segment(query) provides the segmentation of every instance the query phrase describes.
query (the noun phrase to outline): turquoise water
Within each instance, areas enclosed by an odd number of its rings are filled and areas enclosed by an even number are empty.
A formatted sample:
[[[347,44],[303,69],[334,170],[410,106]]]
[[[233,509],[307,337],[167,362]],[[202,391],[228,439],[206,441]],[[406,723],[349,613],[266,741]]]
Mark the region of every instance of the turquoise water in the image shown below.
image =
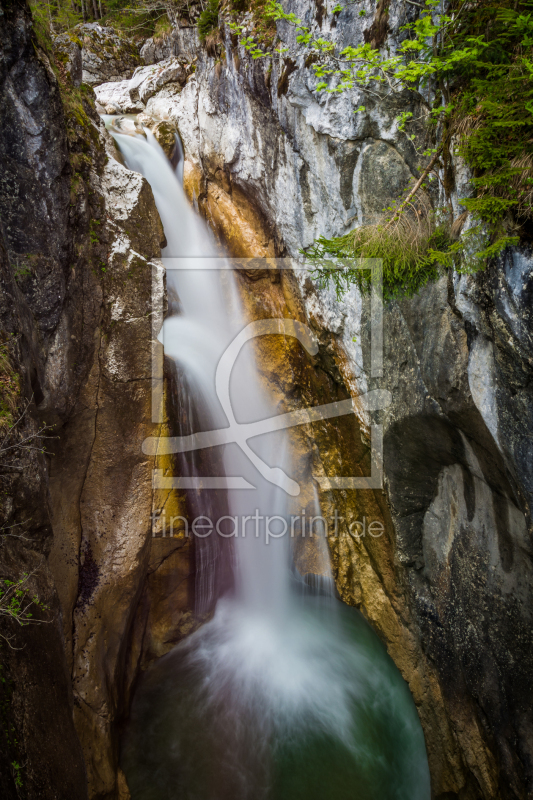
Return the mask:
[[[330,598],[306,596],[298,599],[291,619],[272,625],[270,618],[252,617],[230,601],[221,601],[214,619],[152,666],[143,679],[136,694],[123,748],[122,764],[134,800],[386,800],[430,800],[429,776],[423,734],[410,691],[377,636],[359,613]]]

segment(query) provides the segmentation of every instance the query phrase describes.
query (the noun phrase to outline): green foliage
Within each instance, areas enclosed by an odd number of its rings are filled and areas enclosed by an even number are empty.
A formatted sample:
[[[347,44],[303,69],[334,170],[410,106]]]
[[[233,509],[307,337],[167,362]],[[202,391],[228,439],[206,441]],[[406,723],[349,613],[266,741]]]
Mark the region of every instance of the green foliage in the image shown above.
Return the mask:
[[[166,13],[161,16],[155,21],[153,36],[157,39],[163,38],[167,34],[171,32],[172,26],[170,21]]]
[[[533,0],[452,0],[446,13],[441,13],[439,0],[421,1],[418,19],[404,27],[406,37],[395,54],[384,54],[367,43],[338,50],[334,42],[325,35],[319,35],[294,14],[285,12],[280,2],[269,0],[265,9],[265,17],[294,26],[298,45],[309,53],[307,61],[315,72],[317,92],[339,93],[356,87],[380,102],[385,96],[410,91],[432,102],[428,117],[442,143],[442,160],[449,165],[451,141],[472,170],[472,196],[462,202],[472,220],[457,242],[448,235],[448,247],[435,246],[436,228],[417,238],[416,247],[398,248],[391,233],[390,219],[334,240],[320,239],[307,255],[318,258],[328,255],[383,258],[388,296],[414,291],[438,273],[437,264],[471,272],[479,268],[509,245],[518,243],[521,229],[533,216]],[[254,59],[288,52],[287,48],[267,53],[251,35],[240,40]],[[411,112],[403,112],[398,119],[399,129],[414,140],[407,127],[413,120]],[[333,280],[334,270],[325,269],[326,280]],[[242,27],[233,24],[234,32],[242,34]],[[453,227],[451,218],[440,230]],[[429,156],[436,150],[427,150],[424,155]],[[363,104],[354,113],[366,110]],[[342,13],[337,5],[332,13]],[[353,280],[361,280],[357,270]]]
[[[400,295],[410,296],[419,290],[427,281],[436,279],[439,274],[439,257],[442,250],[447,250],[450,244],[448,233],[444,226],[438,226],[433,230],[428,220],[422,225],[414,216],[404,214],[397,219],[394,225],[387,227],[386,220],[374,225],[364,225],[345,235],[331,240],[321,237],[306,254],[309,260],[314,261],[316,266],[313,276],[321,289],[332,283],[339,301],[351,283],[357,283],[364,292],[370,287],[367,274],[351,266],[351,259],[381,259],[383,271],[383,298],[388,301]]]
[[[24,573],[20,578],[14,581],[6,578],[0,580],[0,616],[7,617],[22,626],[28,625],[32,622],[39,622],[34,617],[32,609],[48,610],[48,607],[40,601],[38,597],[29,593],[27,585],[32,573]]]
[[[104,14],[101,21],[103,25],[110,25],[118,32],[135,39],[142,39],[154,36],[158,22],[166,18],[165,3],[151,3],[140,0],[107,0],[104,5]]]
[[[207,36],[218,29],[219,17],[219,4],[218,0],[208,0],[206,8],[203,10],[198,19],[198,29],[200,41],[204,42]]]
[[[95,244],[99,242],[98,226],[101,226],[101,221],[93,218],[90,222],[90,226],[89,231],[91,243]]]
[[[44,35],[48,35],[51,31],[55,33],[72,30],[78,24],[83,21],[83,16],[79,9],[73,4],[64,4],[49,2],[42,0],[30,0],[30,4],[34,25],[39,41]]]
[[[22,788],[23,784],[21,772],[22,768],[19,762],[13,761],[11,765],[13,773],[14,782],[17,789]]]
[[[488,259],[495,257],[506,247],[518,243],[518,237],[501,237],[490,245],[490,238],[481,226],[474,226],[455,242],[451,236],[449,226],[444,221],[437,224],[429,217],[425,223],[407,213],[402,213],[390,228],[386,219],[377,224],[362,226],[341,237],[330,239],[321,237],[304,253],[309,261],[316,266],[311,275],[322,289],[332,284],[339,301],[351,284],[356,283],[364,293],[370,288],[368,277],[358,269],[352,266],[353,260],[382,259],[383,279],[383,297],[385,302],[404,296],[411,296],[420,290],[428,281],[435,280],[443,273],[443,269],[453,267],[460,273],[471,273],[483,269]]]
[[[83,22],[98,21],[103,25],[110,25],[119,33],[123,33],[134,38],[161,37],[172,28],[167,13],[171,11],[177,15],[182,12],[187,13],[187,0],[83,0],[79,3],[75,2],[62,4],[57,0],[29,0],[38,41],[52,33],[72,32],[76,25]]]

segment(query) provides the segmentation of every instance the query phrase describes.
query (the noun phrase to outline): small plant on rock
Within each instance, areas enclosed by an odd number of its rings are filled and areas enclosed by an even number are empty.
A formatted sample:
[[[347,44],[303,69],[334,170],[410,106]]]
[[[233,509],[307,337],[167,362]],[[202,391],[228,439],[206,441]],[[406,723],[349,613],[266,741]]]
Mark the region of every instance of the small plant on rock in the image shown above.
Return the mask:
[[[13,580],[5,578],[0,579],[0,617],[6,617],[22,626],[41,622],[33,616],[36,609],[49,610],[47,606],[34,594],[29,591],[28,582],[35,573],[23,573],[20,578]],[[0,633],[0,637],[10,644],[13,637]]]
[[[198,29],[200,41],[204,43],[207,37],[218,29],[219,17],[219,4],[218,0],[208,0],[207,6],[198,18]]]

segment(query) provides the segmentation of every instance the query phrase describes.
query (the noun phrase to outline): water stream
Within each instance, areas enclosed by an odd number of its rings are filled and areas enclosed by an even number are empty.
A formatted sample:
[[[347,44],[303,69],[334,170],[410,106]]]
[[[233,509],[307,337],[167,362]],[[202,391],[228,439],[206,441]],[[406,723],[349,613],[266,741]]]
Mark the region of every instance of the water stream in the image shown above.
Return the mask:
[[[233,578],[217,600],[213,618],[146,671],[136,692],[120,758],[134,800],[430,800],[429,778],[423,733],[409,690],[375,633],[358,612],[343,605],[324,588],[318,593],[307,586],[292,565],[289,536],[267,537],[268,530],[279,532],[298,502],[291,477],[291,450],[283,430],[213,448],[226,476],[244,478],[253,489],[229,489],[224,493],[223,514],[237,519],[238,535],[226,538],[215,533],[197,542],[205,568],[215,570],[217,559],[226,558]],[[163,255],[184,258],[187,268],[167,271],[170,310],[161,333],[165,351],[186,383],[188,396],[195,410],[180,435],[228,427],[228,401],[239,424],[273,417],[277,412],[258,376],[252,343],[243,344],[233,367],[226,400],[219,365],[225,351],[247,324],[231,269],[206,269],[219,254],[208,229],[186,200],[178,176],[151,134],[146,137],[114,134],[128,168],[141,172],[151,184],[168,243]],[[199,607],[207,607],[221,591],[217,582],[204,575],[198,582]],[[217,514],[217,504],[204,489],[196,500],[204,515]],[[193,476],[201,469],[194,451],[183,455],[183,467]],[[228,535],[235,523],[228,518],[220,530]],[[265,522],[267,514],[277,522]]]

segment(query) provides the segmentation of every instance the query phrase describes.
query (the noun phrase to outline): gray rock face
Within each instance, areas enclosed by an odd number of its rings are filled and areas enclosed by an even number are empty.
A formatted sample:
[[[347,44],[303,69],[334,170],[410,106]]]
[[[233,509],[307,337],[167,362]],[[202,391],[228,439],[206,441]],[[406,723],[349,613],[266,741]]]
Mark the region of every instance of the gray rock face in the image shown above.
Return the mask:
[[[78,41],[66,34],[61,34],[52,37],[54,53],[56,60],[59,64],[64,64],[65,68],[71,79],[73,85],[78,88],[81,84],[83,67],[82,58],[82,49]]]
[[[150,263],[159,256],[163,233],[150,188],[141,176],[122,167],[107,150],[88,91],[72,116],[62,104],[59,85],[48,59],[33,37],[28,6],[9,4],[0,13],[0,157],[2,165],[0,181],[0,344],[20,387],[19,410],[25,412],[9,442],[31,437],[32,449],[16,448],[0,462],[0,579],[16,580],[28,572],[28,590],[49,608],[32,611],[44,624],[21,626],[1,615],[0,635],[10,637],[14,649],[2,644],[0,752],[0,795],[7,800],[62,800],[127,796],[118,768],[117,728],[142,654],[127,653],[127,644],[150,563],[151,461],[142,454],[141,439],[157,432],[151,424],[152,287],[163,293],[163,271]],[[72,81],[60,50],[57,66],[64,92],[72,91]],[[54,425],[52,443],[36,434],[44,423]],[[0,435],[5,445],[5,421],[2,417]],[[158,567],[151,565],[152,584]]]
[[[190,59],[194,58],[198,51],[199,44],[197,26],[185,26],[181,25],[159,39],[150,38],[144,43],[140,50],[140,56],[145,64],[149,65],[161,62],[173,56],[182,55]]]
[[[131,79],[118,82],[110,82],[101,84],[95,88],[95,92],[99,106],[106,114],[123,113],[137,113],[144,110],[149,99],[169,83],[173,83],[179,92],[187,80],[188,66],[184,58],[171,57],[155,65],[137,68]]]
[[[69,169],[65,121],[56,80],[45,55],[33,43],[29,8],[19,4],[3,4],[0,19],[0,160],[2,165],[0,181],[0,325],[2,343],[10,342],[8,349],[11,367],[19,375],[22,414],[25,399],[34,401],[13,435],[5,442],[6,428],[2,429],[3,447],[25,437],[35,436],[39,427],[34,408],[48,396],[59,409],[63,406],[62,391],[70,392],[77,383],[72,370],[63,375],[63,388],[54,397],[46,373],[59,333],[80,297],[82,272],[74,280],[71,269],[76,262],[72,249],[75,240],[69,222]],[[60,608],[54,582],[46,560],[53,538],[48,505],[47,462],[40,450],[16,449],[2,455],[0,470],[1,495],[0,578],[15,580],[29,573],[28,591],[50,607],[48,611],[33,611],[49,623],[21,627],[2,616],[1,635],[11,637],[11,647],[2,640],[2,680],[0,687],[2,718],[0,729],[0,795],[8,800],[20,797],[13,763],[20,764],[19,776],[27,798],[87,798],[85,771],[81,748],[72,720],[73,698],[63,639]],[[79,342],[66,345],[71,353],[81,351],[86,343],[81,336]],[[30,439],[37,446],[40,440]]]
[[[76,26],[75,32],[82,42],[83,82],[93,86],[109,81],[118,81],[131,77],[135,69],[141,63],[137,47],[133,41],[123,36],[119,36],[113,28],[103,27],[96,22],[92,23],[86,23]]]
[[[160,62],[170,57],[173,53],[173,43],[169,37],[166,37],[158,42],[152,38],[150,38],[144,43],[139,52],[144,64],[149,65]]]
[[[151,400],[151,313],[152,287],[163,293],[163,271],[153,260],[159,257],[162,229],[149,184],[137,173],[131,172],[113,159],[111,144],[107,163],[92,185],[105,200],[106,226],[101,233],[108,254],[100,283],[100,321],[94,332],[96,346],[89,374],[62,429],[55,456],[51,461],[49,480],[54,541],[49,558],[64,614],[64,635],[75,700],[74,718],[85,756],[90,797],[115,797],[117,778],[117,724],[128,702],[129,682],[135,678],[139,655],[127,652],[133,617],[148,569],[153,460],[142,455],[142,440],[157,430],[150,422]]]
[[[33,541],[13,540],[0,547],[0,574],[36,567],[35,590],[51,607],[51,624],[22,630],[24,650],[11,654],[8,666],[22,751],[1,747],[2,797],[17,798],[10,767],[15,758],[30,763],[26,786],[28,798],[84,798],[86,790],[81,750],[72,722],[74,676],[76,728],[84,746],[91,796],[112,798],[122,789],[116,774],[117,724],[126,707],[141,653],[128,650],[133,625],[138,626],[135,642],[143,640],[152,611],[134,609],[152,580],[146,516],[153,502],[150,484],[151,463],[141,455],[140,442],[149,433],[150,333],[147,313],[152,280],[146,261],[158,256],[160,229],[148,185],[111,159],[104,168],[102,140],[89,136],[92,166],[74,182],[68,155],[88,142],[67,141],[58,87],[45,56],[32,46],[28,11],[9,8],[0,19],[0,152],[3,168],[0,184],[2,295],[0,309],[1,329],[17,336],[12,356],[27,396],[36,398],[28,429],[41,418],[60,425],[49,464],[41,454],[26,455],[6,482],[6,522],[20,524]],[[531,253],[522,248],[476,276],[447,275],[411,299],[392,304],[385,311],[384,387],[392,393],[392,406],[382,413],[386,499],[394,522],[394,559],[385,565],[353,560],[345,571],[346,593],[373,621],[409,682],[425,725],[435,797],[444,800],[526,800],[533,790],[531,563],[533,272]],[[317,94],[314,75],[304,62],[254,62],[226,36],[226,60],[218,64],[198,49],[195,29],[177,29],[165,58],[198,59],[195,76],[157,83],[167,66],[134,75],[137,56],[96,25],[84,27],[84,81],[109,84],[98,93],[118,112],[127,105],[178,125],[200,196],[215,204],[238,196],[248,219],[261,220],[276,253],[294,255],[320,235],[337,235],[376,218],[416,172],[419,157],[408,137],[397,129],[397,112],[425,108],[413,95],[381,101],[354,92],[341,96]],[[341,303],[306,280],[300,284],[304,313],[328,348],[321,360],[332,382],[356,395],[374,386],[367,368],[368,300],[354,288]],[[341,12],[336,24],[322,17],[322,30],[348,45],[372,35],[374,5],[366,0]],[[385,44],[394,50],[400,26],[417,14],[416,5],[391,0]],[[318,27],[320,14],[308,0],[297,0],[290,9]],[[363,441],[368,442],[369,415],[359,414]],[[176,570],[185,581],[188,563],[178,558]],[[143,52],[147,60],[164,55],[152,46]],[[279,27],[283,39],[291,45],[295,32]],[[163,603],[163,589],[157,588],[151,601]],[[361,593],[365,580],[376,592]],[[164,652],[156,641],[150,652]],[[58,728],[48,732],[52,715]],[[458,164],[457,184],[464,188]]]
[[[372,220],[389,201],[392,193],[417,172],[418,156],[407,134],[399,132],[396,117],[400,110],[418,111],[414,94],[384,103],[355,91],[341,95],[325,95],[316,91],[317,80],[302,55],[298,58],[297,69],[289,73],[289,62],[275,59],[271,69],[265,60],[251,61],[239,46],[235,47],[228,32],[225,42],[226,59],[217,65],[200,49],[193,50],[185,35],[189,29],[175,30],[175,52],[188,58],[197,53],[197,71],[180,95],[178,90],[171,99],[165,91],[154,95],[148,100],[146,111],[154,117],[173,120],[180,129],[188,159],[213,175],[219,168],[238,187],[254,198],[291,253],[311,244],[318,235],[330,235],[347,232],[355,223]],[[343,11],[336,28],[324,19],[323,29],[342,41],[358,43],[364,40],[364,28],[370,26],[351,5]],[[398,24],[405,22],[417,13],[413,6],[397,12]],[[310,17],[309,7],[305,3],[292,9],[305,19]],[[292,29],[279,30],[289,46],[294,40]],[[363,103],[367,110],[356,115],[352,111]],[[391,36],[390,46],[397,40]]]
[[[533,353],[511,331],[531,313],[525,305],[518,314],[506,319],[500,310],[517,279],[526,295],[531,291],[531,263],[528,252],[516,252],[484,274],[471,278],[444,277],[435,285],[426,287],[418,297],[394,305],[386,314],[386,356],[385,383],[393,394],[393,405],[385,420],[384,462],[387,486],[397,534],[398,558],[407,575],[426,653],[438,669],[448,709],[455,723],[469,769],[472,796],[527,798],[531,784],[531,689],[529,676],[533,667],[531,591],[533,584],[531,530],[531,478],[533,399],[528,384]],[[496,785],[491,796],[479,774],[479,765],[468,754],[468,743],[460,732],[468,719],[476,719],[495,761]]]
[[[532,621],[531,515],[533,414],[531,384],[533,353],[531,303],[533,261],[528,249],[511,251],[484,273],[473,276],[446,275],[413,298],[389,305],[385,313],[385,360],[382,386],[392,391],[393,403],[383,417],[385,488],[396,531],[396,584],[408,586],[406,603],[415,620],[415,635],[429,664],[436,670],[453,742],[432,766],[435,797],[443,798],[526,799],[533,790],[533,764],[531,719]],[[147,102],[145,112],[156,118],[172,120],[180,130],[187,159],[204,179],[227,192],[233,187],[244,193],[275,234],[276,253],[294,255],[320,235],[341,235],[357,224],[374,221],[417,173],[418,156],[407,135],[397,129],[398,111],[424,111],[424,103],[414,95],[394,97],[382,102],[354,91],[340,96],[317,94],[315,77],[301,56],[295,63],[253,61],[227,37],[225,43],[226,60],[217,66],[199,50],[196,74],[184,88],[158,91]],[[333,334],[347,366],[346,384],[355,395],[372,385],[360,365],[368,363],[364,342],[368,314],[367,301],[355,289],[339,304],[330,292],[314,292],[307,283],[303,293],[310,322]],[[345,8],[334,27],[330,18],[321,19],[321,29],[343,44],[357,44],[376,34],[371,3],[365,3],[366,19],[352,5]],[[399,28],[418,13],[414,4],[391,1],[384,44],[393,51],[400,38]],[[289,5],[308,24],[319,25],[314,6],[303,0]],[[454,207],[468,189],[465,167],[457,163]],[[416,675],[407,664],[409,654],[396,651],[397,661],[416,694]],[[436,752],[439,732],[425,722],[429,750]],[[280,37],[290,45],[295,32],[279,25]],[[417,698],[424,720],[428,699],[422,695]],[[352,110],[363,103],[367,110],[355,115]],[[370,423],[362,414],[363,430]]]

